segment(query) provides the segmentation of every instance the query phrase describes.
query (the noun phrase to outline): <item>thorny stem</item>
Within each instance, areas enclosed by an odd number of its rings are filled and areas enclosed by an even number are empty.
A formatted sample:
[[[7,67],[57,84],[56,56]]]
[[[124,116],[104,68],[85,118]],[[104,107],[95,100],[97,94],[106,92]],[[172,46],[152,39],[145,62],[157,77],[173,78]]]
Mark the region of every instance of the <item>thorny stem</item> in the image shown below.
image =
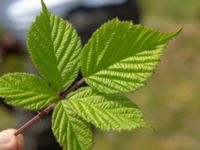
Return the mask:
[[[19,128],[17,130],[14,134],[16,136],[22,133],[23,131],[34,123],[42,117],[48,114],[55,108],[56,104],[54,103],[53,103],[50,105],[45,109],[41,111],[35,116],[32,118]],[[62,93],[59,95],[59,99],[63,99],[71,92],[75,90],[81,86],[85,81],[83,77],[82,79],[77,82],[67,90]]]

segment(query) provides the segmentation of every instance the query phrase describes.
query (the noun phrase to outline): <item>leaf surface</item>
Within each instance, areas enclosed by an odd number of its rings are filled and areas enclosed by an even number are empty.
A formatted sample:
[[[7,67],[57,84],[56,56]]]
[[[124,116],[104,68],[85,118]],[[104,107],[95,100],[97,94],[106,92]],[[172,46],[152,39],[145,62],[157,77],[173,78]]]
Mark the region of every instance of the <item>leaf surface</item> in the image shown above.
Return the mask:
[[[38,77],[32,74],[20,73],[14,73],[10,74],[7,74],[0,78],[0,96],[4,98],[6,103],[16,106],[26,109],[33,110],[39,110],[46,107],[51,103],[56,101],[57,100],[56,96],[56,92],[51,88],[49,87],[47,83]]]
[[[170,39],[171,39],[181,31],[179,29],[177,32],[169,33],[160,33],[138,25],[134,25],[130,22],[122,22],[116,19],[106,23],[101,27],[93,34],[91,38],[82,51],[81,60],[81,69],[87,83],[95,89],[101,92],[106,93],[111,93],[128,92],[133,91],[143,86],[148,77],[150,76],[158,63],[163,50]]]
[[[80,57],[81,41],[73,27],[70,24],[59,17],[49,12],[48,11],[44,3],[43,3],[43,9],[40,15],[36,19],[33,23],[28,33],[27,43],[33,61],[36,66],[41,74],[45,79],[49,83],[51,83],[52,87],[60,91],[61,92],[68,88],[72,83],[77,76],[79,70],[80,64]]]
[[[56,138],[57,138],[58,142],[63,145],[64,150],[88,150],[91,148],[92,142],[92,132],[90,129],[90,125],[77,115],[75,114],[77,113],[73,112],[66,101],[63,101],[58,103],[53,113],[52,124],[52,129]]]
[[[82,117],[89,122],[93,124],[97,127],[107,131],[112,130],[117,131],[126,130],[130,130],[135,128],[144,127],[148,127],[147,123],[144,121],[142,112],[140,110],[137,106],[130,101],[129,101],[127,97],[117,94],[113,94],[101,95],[100,93],[96,92],[90,88],[83,88],[71,94],[68,98],[68,102],[74,111],[76,112]]]

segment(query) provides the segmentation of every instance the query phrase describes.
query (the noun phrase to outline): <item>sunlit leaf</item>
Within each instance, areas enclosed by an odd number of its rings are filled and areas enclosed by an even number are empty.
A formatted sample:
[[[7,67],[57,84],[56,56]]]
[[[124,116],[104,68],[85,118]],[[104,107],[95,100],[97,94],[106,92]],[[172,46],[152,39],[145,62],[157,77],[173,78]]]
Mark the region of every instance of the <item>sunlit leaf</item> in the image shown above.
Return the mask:
[[[40,15],[36,19],[33,23],[29,30],[27,40],[28,47],[33,61],[39,71],[46,81],[50,83],[52,87],[60,91],[60,92],[64,90],[69,87],[77,76],[79,70],[80,64],[80,56],[81,42],[79,37],[78,37],[76,32],[70,24],[59,17],[49,12],[48,11],[44,3],[43,4],[43,9]]]
[[[133,91],[144,85],[146,80],[154,71],[155,67],[158,63],[163,50],[169,41],[181,31],[179,29],[177,32],[169,33],[162,33],[151,30],[138,25],[134,25],[130,22],[122,22],[116,19],[106,23],[95,32],[89,41],[85,46],[82,51],[81,62],[82,66],[82,72],[85,78],[87,83],[95,89],[101,92],[106,93],[111,93],[128,92]]]

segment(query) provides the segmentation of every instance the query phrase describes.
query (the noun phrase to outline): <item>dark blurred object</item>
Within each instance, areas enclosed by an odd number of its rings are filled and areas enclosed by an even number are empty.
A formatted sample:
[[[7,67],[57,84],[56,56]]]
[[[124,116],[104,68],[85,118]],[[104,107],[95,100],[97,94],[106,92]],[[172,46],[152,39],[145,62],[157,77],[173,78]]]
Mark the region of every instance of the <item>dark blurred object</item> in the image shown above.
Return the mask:
[[[107,21],[117,17],[118,18],[121,20],[126,20],[133,21],[134,24],[138,24],[140,21],[140,12],[139,7],[136,0],[130,0],[120,5],[113,5],[102,7],[95,8],[87,7],[80,7],[75,10],[71,11],[69,15],[64,19],[66,19],[73,24],[73,26],[77,29],[79,34],[82,39],[83,43],[86,43],[94,31],[104,23],[107,22]]]
[[[21,55],[24,54],[24,51],[21,45],[16,39],[16,38],[13,37],[7,34],[3,34],[0,40],[0,54],[1,58],[5,57],[12,54],[17,54]]]
[[[5,103],[4,104],[4,99],[0,97],[0,107],[2,105],[9,109],[10,110],[12,110],[12,106],[8,105]]]
[[[8,34],[1,33],[0,44],[0,60],[1,60],[10,55],[20,55],[24,54],[24,51],[20,43],[13,37]],[[1,104],[4,105],[11,110],[12,110],[12,107],[11,106],[6,104],[2,101],[4,101],[4,99],[0,97],[0,106]]]

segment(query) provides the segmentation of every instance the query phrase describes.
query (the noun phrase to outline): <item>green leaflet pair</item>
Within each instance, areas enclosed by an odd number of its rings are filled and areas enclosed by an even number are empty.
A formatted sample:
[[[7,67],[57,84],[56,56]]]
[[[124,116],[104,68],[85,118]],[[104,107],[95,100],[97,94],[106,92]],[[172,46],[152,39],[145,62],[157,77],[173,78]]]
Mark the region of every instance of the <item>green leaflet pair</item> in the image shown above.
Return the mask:
[[[65,150],[87,150],[91,148],[92,144],[92,132],[90,128],[90,123],[99,128],[108,131],[112,130],[114,131],[129,130],[141,127],[150,127],[143,119],[143,114],[137,106],[120,93],[125,93],[134,91],[143,86],[147,79],[152,73],[159,61],[162,51],[169,41],[181,31],[179,30],[172,33],[160,33],[143,27],[138,25],[134,25],[130,22],[122,22],[117,19],[111,20],[100,27],[93,35],[87,44],[82,49],[81,41],[76,32],[70,24],[59,17],[49,12],[42,1],[42,12],[33,23],[28,33],[27,42],[31,57],[35,65],[43,78],[31,74],[23,73],[16,73],[8,74],[0,78],[0,96],[6,98],[6,103],[26,109],[33,110],[40,110],[47,107],[53,103],[57,103],[53,112],[52,123],[52,129],[56,138]],[[67,95],[63,101],[58,98],[58,94],[69,88],[76,78],[80,69],[85,81],[89,86],[80,89]]]

